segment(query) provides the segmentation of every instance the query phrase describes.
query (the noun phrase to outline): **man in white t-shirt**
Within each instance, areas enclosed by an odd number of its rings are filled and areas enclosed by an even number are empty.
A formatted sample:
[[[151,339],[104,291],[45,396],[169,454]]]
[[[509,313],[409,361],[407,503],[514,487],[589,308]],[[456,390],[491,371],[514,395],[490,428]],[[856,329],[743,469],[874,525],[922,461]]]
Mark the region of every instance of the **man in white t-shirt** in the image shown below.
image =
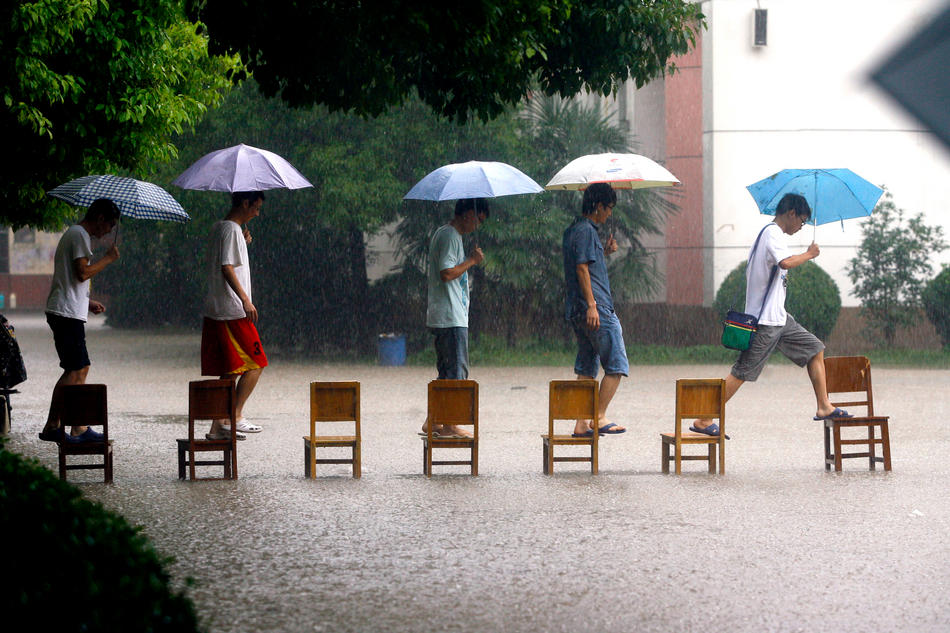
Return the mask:
[[[202,374],[230,378],[238,377],[236,388],[235,414],[238,439],[246,439],[245,433],[261,432],[262,428],[243,419],[243,407],[256,385],[264,368],[268,364],[255,323],[259,314],[253,303],[247,245],[252,240],[245,224],[259,215],[264,199],[263,191],[232,193],[232,206],[225,218],[212,226],[209,247],[208,292],[206,296],[201,346]],[[230,431],[227,420],[214,420],[207,439],[229,439]]]
[[[53,333],[55,346],[63,371],[54,388],[47,420],[43,430],[39,435],[41,440],[79,442],[102,440],[102,434],[85,426],[74,426],[67,435],[61,427],[61,386],[85,384],[90,364],[85,339],[85,325],[88,313],[99,314],[106,310],[103,304],[90,298],[90,279],[120,257],[114,242],[102,258],[92,263],[91,237],[100,238],[112,232],[118,221],[120,212],[113,200],[101,198],[92,203],[82,221],[66,230],[59,242],[54,257],[54,274],[46,306],[46,318]]]
[[[787,271],[817,257],[821,251],[814,241],[805,252],[798,254],[789,253],[783,235],[795,235],[811,218],[811,210],[805,198],[797,194],[786,194],[778,204],[775,220],[764,228],[748,263],[745,313],[759,315],[757,331],[749,348],[741,353],[725,382],[725,400],[729,400],[744,382],[757,379],[770,355],[777,349],[800,367],[806,367],[816,398],[816,420],[853,417],[844,410],[833,406],[828,398],[824,368],[823,343],[799,324],[785,310]],[[697,420],[690,430],[715,436],[719,434],[719,427],[709,419]],[[777,273],[772,276],[773,267]]]

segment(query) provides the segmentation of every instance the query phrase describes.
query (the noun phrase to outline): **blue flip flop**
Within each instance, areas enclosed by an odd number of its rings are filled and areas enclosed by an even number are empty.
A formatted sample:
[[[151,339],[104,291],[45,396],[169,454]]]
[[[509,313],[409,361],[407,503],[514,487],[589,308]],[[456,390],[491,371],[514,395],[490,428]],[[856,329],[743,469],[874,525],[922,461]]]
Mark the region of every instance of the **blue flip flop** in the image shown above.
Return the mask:
[[[572,437],[577,438],[593,437],[593,430],[590,429],[584,433],[572,433]]]
[[[619,429],[615,423],[609,423],[604,426],[599,428],[599,432],[601,435],[610,434],[618,434],[625,433],[627,429]]]
[[[714,423],[704,428],[695,427],[690,425],[689,430],[696,433],[705,434],[710,436],[717,437],[720,435],[720,430],[717,424]],[[727,435],[725,435],[725,439],[729,440],[731,438]]]
[[[819,421],[823,420],[842,419],[850,418],[854,417],[853,414],[849,414],[847,411],[836,407],[832,412],[824,416],[814,416],[812,420]]]

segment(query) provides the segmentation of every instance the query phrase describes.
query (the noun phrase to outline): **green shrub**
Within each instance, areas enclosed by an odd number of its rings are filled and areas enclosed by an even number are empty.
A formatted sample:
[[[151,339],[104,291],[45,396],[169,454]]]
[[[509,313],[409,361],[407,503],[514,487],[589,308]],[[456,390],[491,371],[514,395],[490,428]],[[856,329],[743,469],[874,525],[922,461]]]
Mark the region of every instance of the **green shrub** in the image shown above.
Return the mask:
[[[833,330],[841,309],[840,292],[834,280],[814,262],[808,262],[788,271],[788,285],[786,301],[786,310],[804,327],[824,341]],[[745,290],[745,273],[746,263],[742,262],[726,276],[715,297],[714,306],[722,319],[730,308],[744,312]]]
[[[921,294],[921,300],[928,318],[935,328],[945,348],[950,347],[950,267],[944,266],[941,272],[926,284]]]
[[[5,590],[0,593],[0,608],[7,623],[37,631],[132,632],[186,632],[199,630],[193,605],[184,594],[171,589],[169,576],[163,567],[170,561],[159,556],[139,529],[131,526],[124,518],[82,498],[78,489],[58,478],[34,460],[28,460],[6,450],[0,445],[0,534],[4,535],[3,568]]]

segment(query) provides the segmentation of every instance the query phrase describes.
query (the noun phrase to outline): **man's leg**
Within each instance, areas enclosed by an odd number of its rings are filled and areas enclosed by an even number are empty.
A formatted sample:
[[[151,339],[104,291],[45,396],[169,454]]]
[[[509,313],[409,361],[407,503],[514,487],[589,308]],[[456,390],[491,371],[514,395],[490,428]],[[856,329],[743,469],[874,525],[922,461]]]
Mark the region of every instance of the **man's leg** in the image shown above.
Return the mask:
[[[603,427],[611,423],[606,415],[607,409],[618,388],[623,375],[621,374],[606,374],[601,382],[599,396],[599,408],[598,412],[599,426]],[[615,424],[616,431],[624,430],[626,428]]]
[[[810,359],[807,365],[807,371],[812,384],[816,399],[817,411],[815,415],[819,417],[829,415],[835,408],[831,403],[827,391],[823,349]]]
[[[736,377],[730,373],[725,379],[724,396],[724,402],[728,402],[742,385],[744,381]],[[693,426],[700,429],[706,428],[714,422],[710,419],[696,419]]]
[[[43,430],[44,434],[54,431],[60,428],[60,423],[62,400],[62,386],[84,384],[89,370],[89,365],[78,370],[68,370],[63,373],[55,385],[52,394],[50,407],[47,420]],[[82,426],[72,427],[72,434],[77,435],[84,431],[88,427]]]
[[[256,368],[243,373],[237,382],[236,393],[235,413],[237,421],[243,419],[243,407],[256,386],[262,373],[263,368]]]

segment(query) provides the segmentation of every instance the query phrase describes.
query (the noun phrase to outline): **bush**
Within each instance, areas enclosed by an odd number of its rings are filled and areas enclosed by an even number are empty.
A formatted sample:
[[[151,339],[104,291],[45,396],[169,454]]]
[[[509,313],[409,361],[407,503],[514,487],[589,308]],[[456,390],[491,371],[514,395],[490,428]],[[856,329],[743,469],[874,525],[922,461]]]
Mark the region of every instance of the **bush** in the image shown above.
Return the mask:
[[[198,630],[194,608],[189,598],[169,587],[169,576],[164,567],[169,561],[159,556],[145,537],[122,517],[82,498],[78,489],[62,481],[37,462],[9,452],[0,445],[0,534],[4,535],[4,591],[0,593],[0,607],[7,623],[30,623],[29,628],[42,631],[129,632],[185,632]]]
[[[788,271],[788,285],[786,301],[786,310],[804,327],[820,339],[825,340],[833,330],[840,312],[841,306],[840,292],[834,280],[819,266],[813,262],[808,262]],[[715,297],[714,306],[722,319],[729,309],[744,311],[745,291],[745,273],[746,263],[742,262],[726,276]]]
[[[928,318],[935,328],[945,348],[950,347],[950,267],[944,266],[941,272],[934,278],[927,283],[921,294],[921,300]]]

